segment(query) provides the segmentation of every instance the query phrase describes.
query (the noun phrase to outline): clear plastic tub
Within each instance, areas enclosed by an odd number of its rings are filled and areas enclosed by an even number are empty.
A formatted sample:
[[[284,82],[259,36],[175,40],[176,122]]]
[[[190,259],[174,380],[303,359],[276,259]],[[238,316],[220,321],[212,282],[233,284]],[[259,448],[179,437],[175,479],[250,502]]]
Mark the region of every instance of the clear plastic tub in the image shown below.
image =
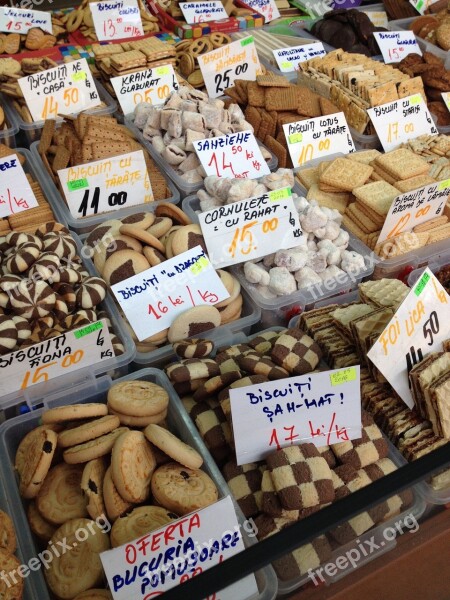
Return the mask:
[[[12,100],[8,98],[4,103],[7,103],[13,114],[20,129],[23,133],[28,144],[40,139],[42,131],[44,125],[44,121],[39,121],[31,123],[25,122],[12,105]],[[105,89],[97,80],[93,80],[96,86],[101,100],[107,105],[99,108],[94,108],[84,111],[88,114],[93,114],[103,116],[112,115],[117,109],[117,103]],[[63,118],[58,118],[58,122],[62,122]]]
[[[442,251],[441,253],[437,253],[432,255],[428,258],[427,264],[425,264],[421,267],[416,269],[410,273],[407,281],[409,286],[411,287],[415,284],[422,274],[425,268],[427,267],[434,273],[435,273],[445,266],[450,265],[450,250],[448,242],[447,245],[447,249]]]
[[[108,219],[114,218],[119,219],[138,212],[153,212],[160,202],[178,203],[180,199],[179,193],[175,186],[166,174],[162,171],[167,187],[170,188],[171,194],[169,198],[159,201],[138,205],[134,205],[127,208],[106,212],[78,219],[74,218],[70,211],[65,199],[49,175],[42,161],[38,149],[39,143],[38,141],[31,144],[30,150],[39,169],[38,179],[42,185],[46,185],[50,193],[50,201],[52,208],[57,207],[63,221],[71,229],[80,235],[89,232],[95,227]]]
[[[0,95],[0,106],[4,109],[6,125],[5,129],[0,129],[0,143],[12,148],[16,147],[16,136],[19,131],[19,125],[17,119],[17,117],[11,109],[4,96]]]
[[[382,145],[380,139],[376,133],[371,135],[362,134],[355,130],[353,127],[349,126],[350,132],[356,148],[357,150],[382,149]]]
[[[426,51],[430,52],[441,58],[445,61],[448,57],[448,52],[442,49],[436,45],[429,42],[416,35],[415,36],[422,53]],[[404,19],[393,20],[388,23],[389,29],[392,31],[399,31],[403,30],[410,31],[410,24],[414,21],[421,16],[418,13],[417,17],[411,17]]]
[[[177,174],[173,167],[168,164],[154,149],[151,143],[143,137],[142,133],[134,124],[133,119],[133,115],[128,115],[125,119],[125,125],[134,133],[141,144],[145,146],[156,163],[160,166],[162,171],[167,174],[174,183],[180,193],[181,199],[194,193],[203,186],[203,182],[192,184],[188,183]],[[269,151],[272,157],[267,163],[270,171],[273,171],[277,168],[278,160],[274,154]],[[259,145],[265,148],[264,144],[257,140]]]
[[[14,469],[15,454],[19,443],[26,433],[39,425],[42,410],[38,410],[23,417],[6,421],[0,428],[0,443],[3,459],[0,466],[0,476],[3,481],[3,487],[8,505],[14,507],[14,512],[10,512],[15,526],[20,548],[20,558],[25,563],[37,555],[39,548],[30,529],[25,512],[25,503],[19,495],[17,476]],[[221,478],[217,480],[217,470],[197,431],[186,415],[179,399],[173,391],[165,374],[155,369],[144,369],[121,379],[120,381],[141,379],[155,383],[167,389],[170,396],[168,415],[167,420],[172,430],[182,439],[197,450],[204,458],[204,470],[210,475],[217,485],[220,497],[224,497],[230,493]],[[104,376],[96,381],[94,385],[85,385],[75,386],[65,395],[58,393],[42,396],[41,401],[44,408],[80,403],[105,402],[107,393],[112,383],[110,377]],[[273,600],[277,592],[277,579],[271,567],[265,567],[255,574],[259,591],[258,600]],[[30,573],[26,583],[30,594],[25,596],[28,600],[50,600],[51,595],[41,570]],[[245,545],[253,543],[243,531]],[[243,516],[238,514],[238,521],[243,523]]]

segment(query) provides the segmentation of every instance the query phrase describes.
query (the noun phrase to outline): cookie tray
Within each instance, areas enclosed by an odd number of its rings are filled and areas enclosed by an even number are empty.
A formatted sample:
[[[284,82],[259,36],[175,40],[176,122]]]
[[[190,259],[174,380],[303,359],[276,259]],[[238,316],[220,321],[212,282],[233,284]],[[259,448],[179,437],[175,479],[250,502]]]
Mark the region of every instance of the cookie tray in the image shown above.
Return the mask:
[[[0,106],[4,109],[5,120],[7,127],[0,130],[0,144],[3,144],[12,148],[14,148],[16,144],[16,136],[19,131],[19,123],[18,125],[17,117],[11,109],[4,97],[0,93]]]
[[[164,172],[160,170],[171,193],[170,197],[166,199],[138,205],[134,205],[127,208],[121,208],[78,219],[73,216],[70,211],[67,203],[61,192],[53,181],[43,163],[38,150],[39,144],[39,140],[31,144],[30,149],[36,164],[39,168],[38,175],[38,179],[42,185],[46,185],[48,190],[51,191],[50,200],[52,208],[57,207],[65,224],[79,235],[90,232],[95,227],[99,225],[108,219],[120,219],[139,212],[153,212],[160,202],[178,203],[180,199],[180,195],[174,184]]]
[[[203,181],[195,184],[190,184],[183,180],[173,167],[168,164],[154,149],[151,143],[143,137],[142,133],[134,124],[132,114],[125,116],[125,124],[136,136],[138,140],[148,151],[154,160],[161,168],[162,172],[168,175],[179,191],[182,199],[194,193],[203,186]],[[270,171],[274,171],[277,168],[278,160],[273,153],[268,150],[261,141],[256,138],[259,145],[263,147],[270,153],[272,158],[267,163]]]
[[[26,433],[39,425],[42,408],[23,417],[10,420],[0,425],[0,446],[3,459],[0,465],[0,476],[3,480],[3,487],[7,504],[16,508],[11,514],[17,533],[21,559],[26,563],[37,554],[40,549],[29,527],[25,511],[25,504],[19,494],[18,479],[14,469],[15,454],[20,441]],[[217,478],[216,468],[196,429],[187,417],[179,399],[173,391],[169,381],[164,373],[155,369],[144,369],[122,378],[118,381],[141,379],[155,383],[165,388],[169,392],[170,400],[167,420],[172,429],[182,439],[197,450],[204,458],[204,469],[212,477],[219,491],[220,498],[230,494],[221,477]],[[82,383],[64,394],[58,392],[41,396],[41,402],[45,408],[68,405],[75,403],[105,402],[107,393],[112,383],[111,378],[106,375],[94,382]],[[274,600],[277,590],[277,582],[275,574],[271,567],[266,567],[255,573],[260,594],[251,600]],[[27,582],[30,594],[26,596],[26,600],[50,600],[51,595],[46,585],[43,572],[39,570],[30,573]],[[246,545],[253,542],[244,536]],[[238,514],[239,522],[243,522],[243,516]]]
[[[414,503],[398,515],[380,524],[361,535],[356,539],[334,550],[328,562],[335,563],[338,556],[344,556],[353,548],[357,548],[359,543],[374,540],[379,546],[378,550],[364,558],[358,563],[357,568],[368,563],[394,548],[396,544],[395,540],[386,540],[383,535],[384,530],[402,522],[411,515],[417,520],[422,516],[426,508],[426,504],[420,494],[413,487]],[[278,578],[278,596],[287,595],[311,582],[309,575],[285,581]],[[220,489],[224,489],[224,494],[233,497],[223,476],[212,457],[209,454],[216,483],[221,482]],[[340,571],[334,576],[324,575],[325,584],[329,585],[341,579],[354,570],[349,564],[346,569]],[[406,463],[397,454],[391,442],[386,437],[389,447],[389,458],[399,467]],[[180,399],[171,386],[173,393],[185,414],[185,418],[189,420],[195,429],[195,426],[184,407]],[[274,326],[264,331],[279,331],[283,328]],[[249,338],[257,337],[265,332],[259,332]],[[233,343],[241,343],[240,339],[236,338]]]
[[[446,61],[448,54],[447,52],[436,45],[429,42],[416,35],[415,36],[418,44],[423,54],[426,51],[431,52],[445,61]],[[422,15],[418,14],[417,13],[417,17],[411,17],[403,19],[393,20],[388,23],[390,31],[410,31],[410,24]]]

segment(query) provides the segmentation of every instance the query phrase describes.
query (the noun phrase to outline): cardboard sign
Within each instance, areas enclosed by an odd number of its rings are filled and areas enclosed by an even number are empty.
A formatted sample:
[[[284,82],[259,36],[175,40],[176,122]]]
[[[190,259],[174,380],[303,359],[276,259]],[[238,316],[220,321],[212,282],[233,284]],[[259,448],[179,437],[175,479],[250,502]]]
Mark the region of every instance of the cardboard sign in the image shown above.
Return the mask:
[[[387,239],[392,238],[404,232],[410,231],[418,225],[441,215],[445,209],[446,202],[450,192],[450,179],[439,183],[435,183],[400,195],[394,199],[387,215],[377,243],[380,243]]]
[[[18,82],[33,119],[36,122],[48,119],[55,119],[60,115],[72,115],[99,105],[101,101],[86,59],[81,59],[68,63],[62,64],[57,67],[23,77]]]
[[[53,33],[51,13],[42,11],[21,9],[12,7],[0,7],[0,31],[10,33],[26,34],[31,28],[40,28],[45,32],[51,34]]]
[[[194,2],[182,2],[178,4],[187,23],[192,24],[218,20],[229,18],[221,1],[217,0],[202,2],[203,1]]]
[[[368,109],[367,110],[385,152],[392,150],[401,144],[424,134],[431,135],[437,135],[438,131],[423,99],[421,94],[416,94],[392,102]]]
[[[99,41],[107,41],[116,39],[133,38],[143,36],[144,32],[138,4],[136,0],[112,0],[103,2],[91,2],[89,6],[91,10],[92,16],[97,37]]]
[[[230,396],[237,461],[238,465],[264,460],[267,455],[278,449],[303,442],[312,443],[319,447],[361,437],[360,366],[355,366],[342,369],[309,374],[230,390]]]
[[[141,150],[122,155],[111,157],[83,165],[66,168],[58,171],[58,175],[70,212],[74,218],[80,218],[151,202],[154,200],[153,194],[143,151]]]
[[[433,4],[439,0],[409,0],[410,4],[421,14],[423,15],[428,8]]]
[[[263,15],[265,19],[265,23],[268,23],[280,17],[280,13],[276,4],[275,0],[246,0],[245,4],[251,9]]]
[[[114,89],[122,111],[126,115],[133,113],[137,104],[144,102],[157,106],[164,104],[172,91],[179,89],[179,85],[172,65],[165,65],[117,77],[111,78],[110,81]]]
[[[241,527],[238,523],[231,498],[227,497],[203,509],[183,517],[161,528],[124,545],[102,553],[100,557],[114,600],[129,600],[133,598],[143,600],[153,598],[201,573],[244,550]],[[212,595],[215,600],[232,600],[257,597],[258,591],[255,578],[253,574]],[[131,578],[128,572],[135,570],[136,576]]]
[[[112,290],[127,318],[139,341],[143,340],[169,327],[172,323],[176,316],[192,307],[202,305],[214,305],[230,296],[201,247],[196,247],[143,272],[112,286]]]
[[[301,228],[298,217],[298,213],[294,205],[290,188],[271,191],[263,195],[209,210],[199,214],[199,220],[207,247],[210,260],[215,268],[221,268],[231,265],[257,259],[282,249],[292,248],[301,244],[306,244],[306,239]]]
[[[278,67],[283,72],[292,72],[298,70],[298,65],[303,62],[317,57],[324,56],[326,52],[323,46],[322,42],[315,42],[315,43],[298,46],[282,48],[273,51]]]
[[[39,204],[16,154],[12,154],[0,159],[0,217],[5,217],[22,212],[29,209],[37,207]]]
[[[108,328],[103,320],[68,332],[40,343],[21,349],[0,357],[0,394],[4,396],[11,393],[22,391],[34,385],[45,382],[114,357],[114,352]],[[9,294],[14,295],[13,289]]]
[[[256,75],[261,72],[261,68],[255,46],[253,36],[236,41],[216,49],[210,52],[197,56],[197,60],[199,64],[204,80],[207,91],[210,98],[216,98],[223,95],[228,88],[233,86],[235,79],[256,80]]]
[[[219,177],[242,178],[254,179],[270,173],[270,170],[263,156],[253,133],[248,131],[231,134],[227,134],[219,137],[206,139],[193,142],[194,148],[200,161],[208,176],[215,175]]]
[[[389,32],[374,32],[373,34],[377,42],[384,60],[385,64],[397,63],[404,59],[408,55],[412,53],[422,55],[421,50],[412,31],[391,31]]]
[[[318,117],[283,125],[284,133],[287,141],[290,154],[294,167],[301,166],[310,161],[320,157],[324,157],[331,154],[340,153],[348,154],[355,151],[355,147],[348,126],[344,113],[342,112],[333,115]]]
[[[448,338],[450,315],[450,298],[443,287],[427,267],[400,306],[394,316],[371,349],[368,354],[369,359],[374,363],[409,408],[413,408],[414,403],[409,384],[409,373],[413,366],[433,352],[442,351],[442,342]]]
[[[366,10],[368,11],[363,11],[369,18],[372,23],[377,27],[382,27],[386,29],[388,28],[388,19],[386,11],[374,11]]]

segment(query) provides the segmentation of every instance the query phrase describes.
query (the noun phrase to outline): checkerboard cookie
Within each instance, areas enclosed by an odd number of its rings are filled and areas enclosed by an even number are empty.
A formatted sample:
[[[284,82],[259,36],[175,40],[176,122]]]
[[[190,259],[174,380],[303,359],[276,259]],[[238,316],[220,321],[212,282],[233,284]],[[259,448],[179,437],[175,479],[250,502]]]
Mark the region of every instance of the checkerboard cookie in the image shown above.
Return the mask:
[[[288,371],[292,375],[302,375],[315,369],[319,362],[321,357],[321,351],[319,347],[312,338],[300,330],[296,329],[289,329],[276,340],[271,352],[271,359],[277,364]]]
[[[233,460],[223,466],[223,474],[232,493],[242,511],[247,518],[255,516],[260,512],[262,505],[262,481],[264,466],[260,463],[250,463],[239,466]]]

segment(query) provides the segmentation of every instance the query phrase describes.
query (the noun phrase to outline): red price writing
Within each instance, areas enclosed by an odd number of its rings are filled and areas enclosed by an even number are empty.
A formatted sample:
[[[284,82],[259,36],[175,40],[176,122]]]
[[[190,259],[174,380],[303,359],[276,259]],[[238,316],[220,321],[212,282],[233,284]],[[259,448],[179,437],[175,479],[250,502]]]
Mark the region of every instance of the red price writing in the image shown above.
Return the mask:
[[[12,194],[11,190],[8,188],[6,191],[6,197],[0,195],[0,205],[5,204],[9,205],[9,210],[10,214],[15,214],[17,208],[20,208],[21,210],[25,210],[30,208],[27,201],[22,198],[18,198]]]
[[[199,304],[216,304],[219,300],[218,296],[214,293],[207,291],[202,292],[200,289],[195,290],[191,290],[190,286],[186,286],[186,289],[188,300],[184,299],[182,295],[174,296],[169,295],[165,301],[159,301],[154,304],[148,304],[148,313],[158,320],[160,319],[162,315],[167,314],[170,308],[179,306],[190,303],[193,307]]]
[[[106,19],[103,24],[104,36],[107,37],[111,38],[115,37],[116,33],[116,28],[114,23],[112,19]],[[118,22],[122,20],[117,19],[117,23]]]
[[[324,438],[322,443],[317,445],[327,445],[341,441],[350,441],[346,427],[339,427],[336,421],[336,413],[334,412],[331,420],[330,425],[314,423],[309,419],[308,424],[309,430],[307,438],[303,436],[303,441],[308,441],[315,438]],[[273,428],[269,440],[269,446],[274,447],[278,450],[289,445],[298,444],[302,439],[296,431],[295,425],[285,427]]]
[[[9,31],[21,31],[23,23],[16,21],[11,21],[7,23],[6,27],[8,30]]]
[[[388,55],[390,60],[393,61],[401,61],[403,57],[402,56],[403,51],[404,53],[404,48],[402,47],[398,47],[400,48],[392,48],[388,50]]]
[[[237,172],[237,168],[242,169],[242,164],[246,165],[249,163],[256,171],[260,171],[261,167],[261,164],[258,160],[254,159],[254,153],[247,150],[245,150],[245,158],[240,156],[243,152],[243,147],[239,145],[231,147],[231,154],[240,160],[233,162],[233,159],[227,158],[227,153],[224,151],[218,153],[214,152],[207,166],[213,166],[218,177],[248,178],[249,170]]]

